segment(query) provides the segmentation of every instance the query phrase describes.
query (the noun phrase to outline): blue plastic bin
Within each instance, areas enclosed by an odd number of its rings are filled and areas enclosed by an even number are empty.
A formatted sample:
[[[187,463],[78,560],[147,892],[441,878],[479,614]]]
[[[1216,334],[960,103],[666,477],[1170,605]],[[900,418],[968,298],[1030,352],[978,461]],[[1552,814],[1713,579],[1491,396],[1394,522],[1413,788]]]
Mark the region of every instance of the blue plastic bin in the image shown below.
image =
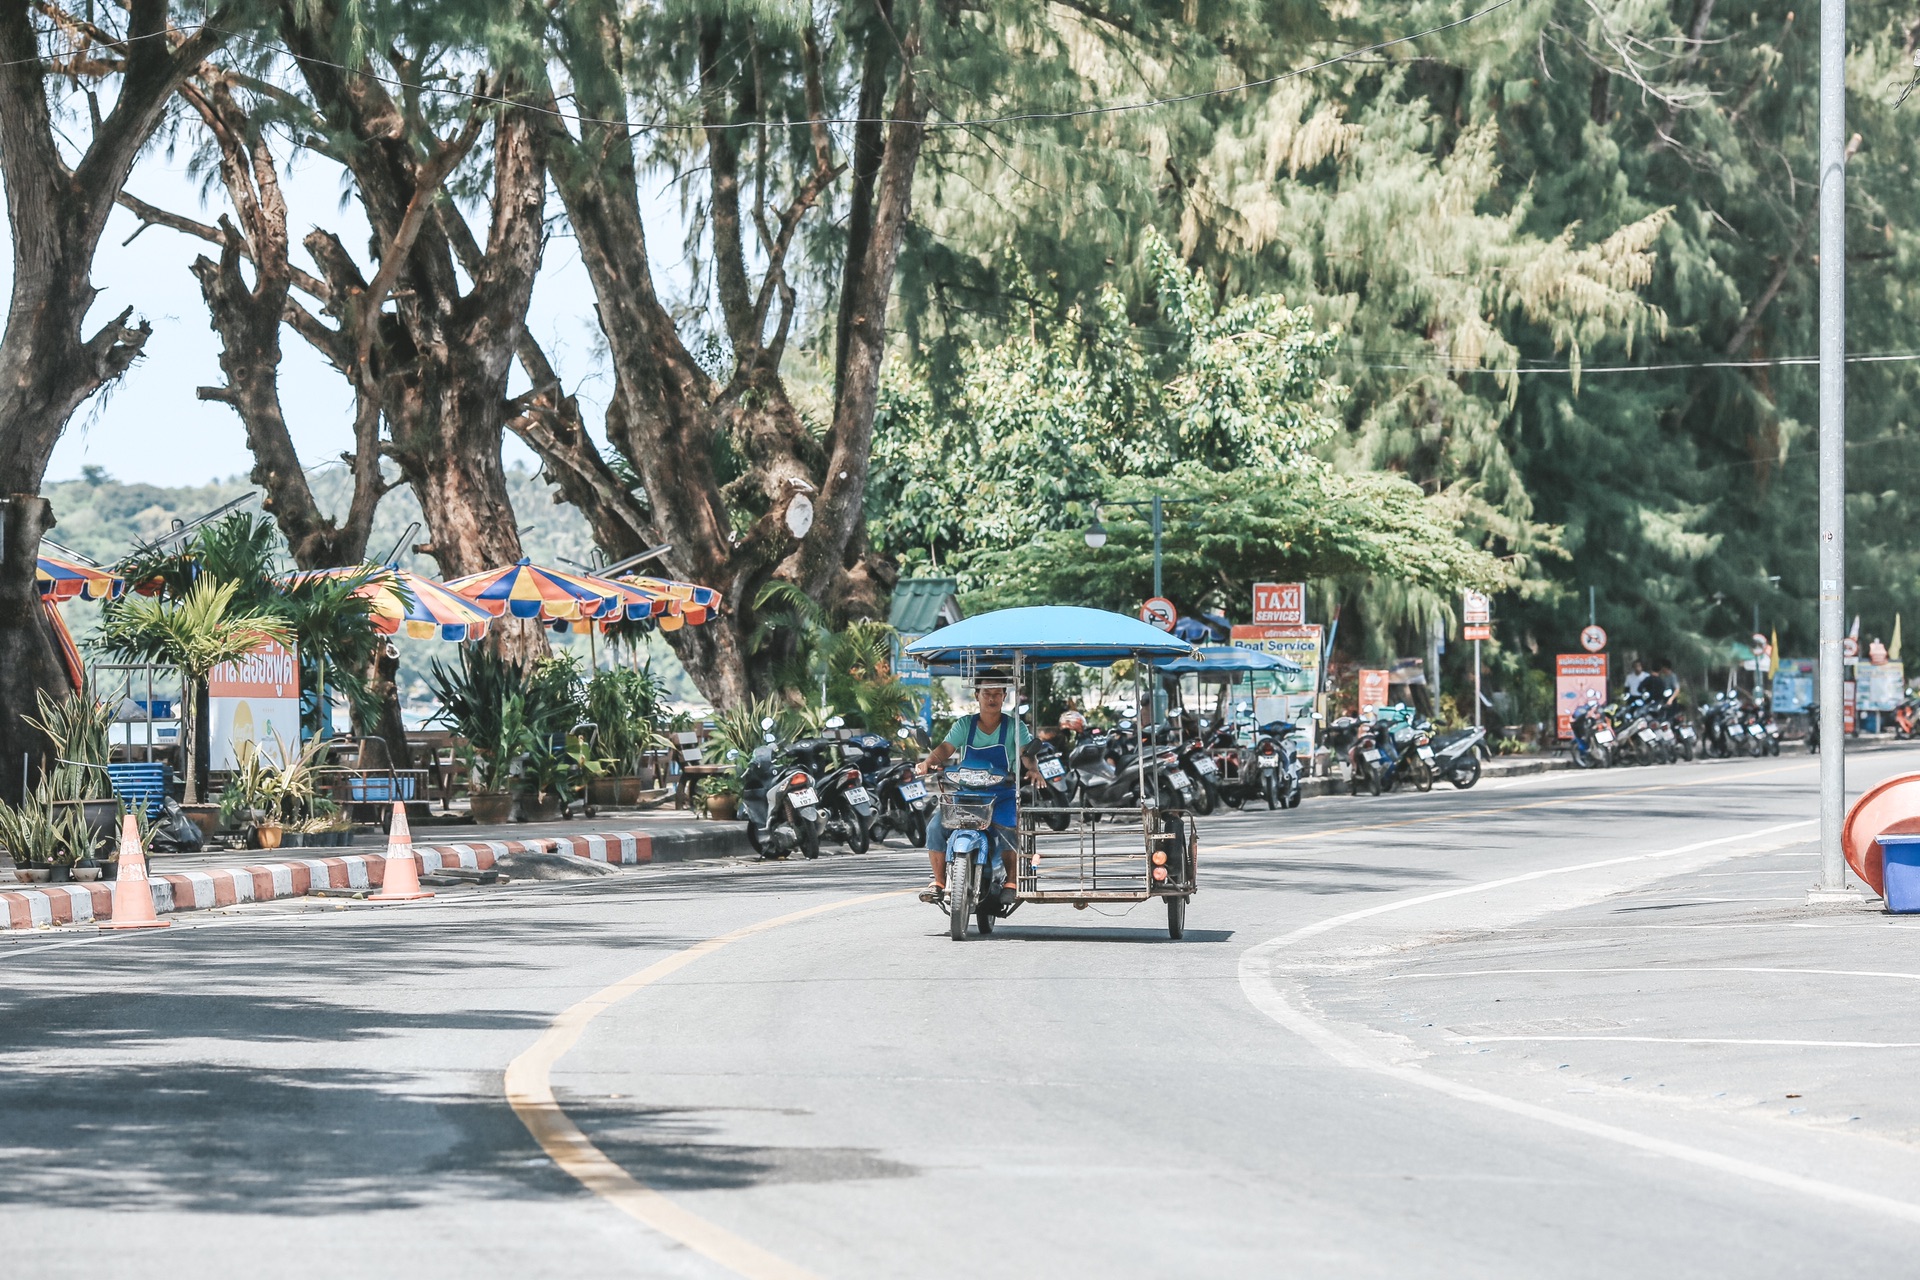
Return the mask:
[[[1883,897],[1888,911],[1898,913],[1920,913],[1920,832],[1898,834],[1884,833],[1877,839],[1884,853],[1883,876]]]
[[[351,800],[357,802],[391,802],[395,800],[408,801],[415,799],[415,779],[410,776],[394,777],[349,778],[349,792]]]

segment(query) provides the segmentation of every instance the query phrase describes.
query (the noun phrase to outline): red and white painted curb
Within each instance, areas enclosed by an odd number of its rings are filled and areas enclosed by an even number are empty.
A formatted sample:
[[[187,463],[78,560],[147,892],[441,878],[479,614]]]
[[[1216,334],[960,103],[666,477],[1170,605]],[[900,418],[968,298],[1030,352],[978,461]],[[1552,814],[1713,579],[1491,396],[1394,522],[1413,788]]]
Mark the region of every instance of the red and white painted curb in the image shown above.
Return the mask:
[[[303,896],[316,888],[372,889],[383,884],[386,859],[382,853],[306,859],[206,870],[150,873],[155,912],[165,914]],[[505,854],[549,851],[615,865],[638,865],[652,861],[653,835],[642,830],[509,841],[478,841],[441,845],[416,845],[412,853],[422,874],[448,868],[489,869]],[[114,883],[78,883],[0,890],[0,931],[109,920],[113,917]]]

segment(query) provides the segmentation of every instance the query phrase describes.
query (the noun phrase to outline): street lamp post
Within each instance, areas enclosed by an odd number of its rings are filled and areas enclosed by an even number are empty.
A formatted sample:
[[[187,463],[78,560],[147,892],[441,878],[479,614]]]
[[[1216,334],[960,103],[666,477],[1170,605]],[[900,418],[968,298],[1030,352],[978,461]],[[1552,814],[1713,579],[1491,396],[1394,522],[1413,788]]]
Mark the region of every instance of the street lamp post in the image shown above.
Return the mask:
[[[1153,551],[1153,596],[1163,596],[1163,575],[1162,538],[1164,523],[1164,502],[1197,501],[1197,495],[1163,495],[1156,492],[1150,500],[1132,501],[1096,501],[1094,505],[1094,521],[1084,535],[1086,546],[1096,550],[1107,545],[1108,534],[1100,518],[1101,509],[1106,506],[1149,509]]]
[[[1844,201],[1846,0],[1820,0],[1818,345],[1819,361],[1819,610],[1818,675],[1822,750],[1820,754],[1820,883],[1809,900],[1845,900],[1847,896],[1842,830],[1845,814],[1845,774],[1842,705],[1845,580],[1844,436],[1845,404],[1845,205]]]

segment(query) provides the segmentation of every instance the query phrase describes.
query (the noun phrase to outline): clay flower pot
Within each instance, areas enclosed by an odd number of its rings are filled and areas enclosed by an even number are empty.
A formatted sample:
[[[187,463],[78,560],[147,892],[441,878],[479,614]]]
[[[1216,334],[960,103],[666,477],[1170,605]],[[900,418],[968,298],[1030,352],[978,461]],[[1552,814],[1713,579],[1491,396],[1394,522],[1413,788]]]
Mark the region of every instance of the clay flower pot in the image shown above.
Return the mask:
[[[708,795],[705,800],[707,812],[714,820],[731,821],[737,817],[739,796],[729,793]]]

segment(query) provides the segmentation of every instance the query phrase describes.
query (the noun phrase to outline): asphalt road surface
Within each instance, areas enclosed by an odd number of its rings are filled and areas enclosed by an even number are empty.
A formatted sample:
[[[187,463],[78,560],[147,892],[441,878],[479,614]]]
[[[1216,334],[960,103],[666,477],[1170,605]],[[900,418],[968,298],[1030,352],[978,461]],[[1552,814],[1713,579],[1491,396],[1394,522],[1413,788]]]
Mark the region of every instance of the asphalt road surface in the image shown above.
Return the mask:
[[[1913,1276],[1920,1267],[1920,932],[1874,907],[1811,908],[1816,766],[1793,753],[1785,758],[1491,781],[1469,793],[1308,800],[1299,811],[1206,819],[1186,939],[1168,941],[1161,911],[1026,906],[989,939],[947,940],[942,916],[913,899],[925,858],[899,848],[805,864],[659,868],[588,880],[453,891],[402,907],[303,901],[197,914],[153,934],[39,933],[0,940],[0,1240],[8,1276],[57,1276],[1064,1276]],[[1920,754],[1888,751],[1850,761],[1852,788],[1920,764]]]

